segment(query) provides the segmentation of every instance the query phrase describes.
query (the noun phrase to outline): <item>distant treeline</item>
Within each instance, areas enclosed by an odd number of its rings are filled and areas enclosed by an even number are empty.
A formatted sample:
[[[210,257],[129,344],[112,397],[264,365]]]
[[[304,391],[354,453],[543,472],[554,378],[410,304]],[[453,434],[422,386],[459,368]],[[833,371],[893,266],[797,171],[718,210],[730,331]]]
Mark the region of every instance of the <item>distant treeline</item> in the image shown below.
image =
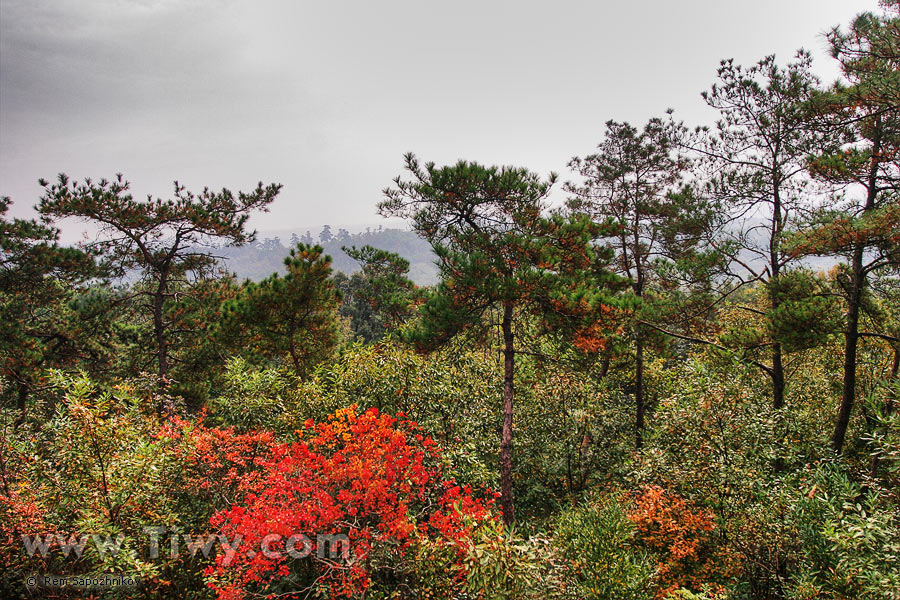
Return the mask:
[[[340,227],[335,234],[329,225],[325,225],[317,235],[308,230],[304,234],[293,233],[289,238],[260,236],[254,242],[238,247],[231,246],[217,249],[215,253],[224,259],[224,267],[242,280],[247,279],[258,281],[274,273],[283,271],[283,261],[290,251],[298,242],[321,245],[332,259],[333,269],[350,275],[360,270],[360,265],[343,252],[342,247],[361,247],[366,245],[396,253],[410,262],[409,278],[420,286],[434,285],[438,280],[438,276],[434,253],[428,243],[411,231],[393,228],[370,228],[354,234]],[[829,257],[804,257],[799,263],[815,271],[824,271],[834,266],[835,260]],[[759,258],[750,253],[740,253],[742,261],[750,265],[759,266]]]
[[[366,245],[396,253],[410,262],[409,278],[419,285],[431,285],[437,281],[437,269],[434,263],[435,257],[429,244],[413,232],[400,229],[368,228],[360,233],[350,233],[343,228],[334,233],[327,224],[315,238],[309,230],[302,234],[294,233],[288,240],[277,237],[261,237],[254,242],[240,247],[228,247],[217,249],[216,254],[224,258],[225,268],[234,273],[241,279],[249,279],[257,281],[283,269],[283,261],[289,250],[299,242],[321,245],[332,258],[334,270],[352,274],[360,269],[359,264],[342,251],[342,247],[354,246],[359,247]]]

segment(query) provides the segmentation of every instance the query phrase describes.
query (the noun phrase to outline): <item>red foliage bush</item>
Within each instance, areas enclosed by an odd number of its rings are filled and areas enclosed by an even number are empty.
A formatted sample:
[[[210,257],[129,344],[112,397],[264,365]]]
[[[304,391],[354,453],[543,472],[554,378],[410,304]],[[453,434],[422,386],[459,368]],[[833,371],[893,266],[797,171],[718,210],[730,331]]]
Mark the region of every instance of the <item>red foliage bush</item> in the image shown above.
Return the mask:
[[[273,446],[271,456],[262,463],[262,476],[242,482],[247,492],[241,504],[216,514],[211,521],[229,540],[241,535],[241,552],[220,555],[208,571],[212,587],[217,590],[220,599],[244,597],[248,592],[264,593],[271,584],[283,585],[286,577],[293,574],[298,586],[327,588],[329,598],[350,597],[368,589],[375,570],[389,570],[417,540],[426,537],[453,545],[462,553],[472,523],[490,518],[491,501],[476,500],[468,488],[463,489],[442,477],[437,446],[412,421],[380,413],[375,408],[358,415],[355,406],[337,411],[324,424],[307,421],[299,442]],[[320,555],[316,536],[346,534],[352,553],[338,559]],[[286,556],[285,540],[301,533],[310,541],[309,556],[297,559]],[[269,553],[259,552],[265,543]]]
[[[19,568],[23,568],[29,563],[22,552],[22,535],[35,535],[46,531],[50,528],[45,521],[46,509],[28,495],[21,493],[22,463],[26,458],[10,444],[4,435],[0,440],[0,557],[3,563],[0,573],[4,570],[12,571]]]
[[[176,440],[175,454],[182,467],[181,491],[201,497],[218,507],[229,506],[237,502],[261,474],[261,467],[269,458],[276,443],[274,435],[267,431],[238,433],[232,428],[211,428],[203,425],[203,415],[194,423],[174,415],[162,428],[158,436]]]

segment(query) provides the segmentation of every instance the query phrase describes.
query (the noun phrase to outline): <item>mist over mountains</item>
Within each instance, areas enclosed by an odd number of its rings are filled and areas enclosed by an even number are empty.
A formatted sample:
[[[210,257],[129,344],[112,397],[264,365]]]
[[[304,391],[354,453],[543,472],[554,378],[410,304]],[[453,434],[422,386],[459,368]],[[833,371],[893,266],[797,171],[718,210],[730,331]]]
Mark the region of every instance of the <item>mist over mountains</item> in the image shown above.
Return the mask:
[[[303,228],[296,232],[284,231],[260,232],[255,242],[239,247],[226,247],[217,249],[216,254],[224,259],[226,269],[234,273],[241,279],[260,280],[276,272],[284,272],[283,260],[298,242],[321,245],[331,257],[333,270],[351,274],[361,269],[359,264],[342,251],[342,247],[369,245],[398,254],[410,262],[409,278],[419,285],[431,285],[437,282],[437,268],[434,262],[435,257],[429,244],[410,231],[395,228],[369,227],[362,231],[354,233],[342,228],[335,230],[326,225],[320,232],[314,233]]]
[[[438,282],[438,273],[434,254],[429,244],[411,231],[397,228],[371,227],[352,233],[343,228],[332,228],[327,225],[316,233],[309,229],[266,231],[259,232],[255,242],[239,247],[225,247],[217,249],[215,253],[223,259],[224,267],[241,279],[260,280],[276,272],[283,273],[283,260],[298,242],[321,245],[332,259],[333,270],[349,274],[360,270],[360,266],[343,251],[342,247],[369,245],[381,249],[396,253],[410,262],[410,278],[419,286],[429,286]],[[833,257],[805,257],[797,263],[814,271],[828,270],[840,261]],[[740,259],[753,267],[764,268],[759,256],[746,251],[741,253]]]

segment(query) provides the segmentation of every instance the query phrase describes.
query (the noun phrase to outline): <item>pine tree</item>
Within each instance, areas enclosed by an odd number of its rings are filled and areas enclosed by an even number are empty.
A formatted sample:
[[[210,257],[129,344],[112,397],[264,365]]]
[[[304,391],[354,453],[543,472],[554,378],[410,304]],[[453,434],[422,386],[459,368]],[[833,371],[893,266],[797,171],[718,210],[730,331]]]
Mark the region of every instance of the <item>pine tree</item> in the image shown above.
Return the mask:
[[[702,95],[708,105],[719,111],[720,117],[715,127],[693,148],[705,157],[712,172],[709,191],[724,206],[727,217],[720,222],[718,247],[728,254],[733,266],[732,274],[741,284],[774,282],[788,270],[795,258],[784,246],[784,240],[810,206],[805,165],[806,157],[821,139],[809,125],[803,104],[814,94],[817,81],[810,71],[810,55],[799,51],[796,61],[780,67],[773,56],[768,56],[749,68],[736,65],[730,60],[723,61],[718,71],[719,82]],[[764,369],[771,379],[773,407],[784,407],[786,386],[782,343],[776,339],[764,343],[770,350],[770,363]],[[778,312],[778,294],[770,294],[772,312]]]
[[[24,414],[28,397],[37,385],[43,369],[64,366],[80,355],[83,345],[67,305],[75,295],[77,287],[95,274],[93,258],[85,252],[58,244],[58,230],[35,220],[7,219],[6,214],[11,203],[9,198],[0,199],[0,374],[15,387],[16,407]]]
[[[616,272],[628,278],[633,294],[644,302],[628,327],[635,349],[635,446],[641,448],[646,412],[644,371],[644,352],[651,333],[640,321],[655,321],[661,315],[654,315],[652,295],[664,285],[675,286],[675,270],[689,254],[694,270],[707,263],[696,250],[710,218],[710,208],[680,183],[689,162],[677,146],[681,127],[652,118],[641,131],[627,123],[607,122],[605,136],[596,153],[583,158],[574,158],[568,165],[584,178],[582,184],[568,183],[565,188],[573,195],[567,204],[572,211],[585,214],[598,223],[612,222],[616,224],[615,235],[602,240],[614,250]]]
[[[830,443],[838,454],[843,449],[856,393],[857,346],[865,333],[859,331],[860,318],[870,277],[879,271],[900,266],[900,116],[900,1],[884,2],[887,12],[882,16],[866,13],[859,15],[846,32],[836,29],[829,34],[833,55],[839,62],[846,82],[840,82],[813,98],[808,104],[814,123],[830,134],[832,143],[809,161],[809,169],[815,177],[834,185],[839,194],[837,202],[819,212],[807,231],[793,241],[794,254],[842,255],[848,262],[847,273],[839,278],[846,304],[843,390],[838,416]],[[856,196],[855,189],[863,190]]]
[[[331,242],[334,238],[333,234],[332,234],[330,225],[326,224],[323,228],[319,235],[319,239],[320,243],[324,246]]]
[[[305,376],[314,365],[327,358],[337,343],[339,335],[337,312],[341,297],[331,278],[331,258],[323,253],[322,247],[299,244],[283,261],[288,273],[282,277],[277,273],[257,283],[248,282],[238,297],[226,303],[223,312],[225,322],[223,326],[227,333],[245,340],[246,352],[275,361],[287,354],[294,371],[300,376]]]
[[[464,161],[440,169],[432,163],[421,165],[413,154],[404,157],[410,179],[396,178],[394,187],[385,190],[386,199],[378,206],[382,215],[409,218],[415,231],[432,245],[438,257],[441,280],[422,305],[418,326],[405,337],[424,351],[439,347],[465,332],[480,337],[499,328],[504,366],[502,424],[500,451],[501,504],[504,520],[509,525],[515,521],[513,478],[513,438],[515,355],[523,350],[516,333],[518,321],[530,314],[557,331],[565,329],[576,346],[587,352],[600,350],[605,342],[604,336],[612,326],[614,308],[620,301],[613,294],[621,280],[605,268],[611,255],[590,243],[600,235],[600,228],[588,219],[545,217],[545,200],[556,175],[544,180],[524,169],[509,167],[487,167]]]
[[[227,189],[217,192],[205,188],[201,194],[193,194],[175,181],[174,198],[166,200],[148,196],[145,202],[135,199],[130,192],[130,184],[119,174],[115,179],[96,182],[86,178],[82,184],[61,174],[54,185],[42,180],[45,190],[38,208],[48,218],[78,218],[99,226],[99,240],[87,244],[87,248],[101,256],[103,267],[113,275],[121,276],[138,271],[142,282],[134,289],[136,294],[146,299],[145,305],[152,323],[154,342],[153,352],[161,385],[168,386],[173,344],[180,338],[196,335],[196,331],[181,331],[166,314],[177,293],[189,294],[192,280],[203,276],[218,264],[211,250],[212,243],[239,245],[251,241],[255,234],[245,230],[250,211],[267,209],[282,187],[276,183],[265,187],[260,183],[254,191],[235,195]]]
[[[397,254],[366,245],[360,248],[348,247],[341,248],[345,253],[360,264],[362,269],[360,273],[356,273],[347,280],[345,299],[352,321],[353,330],[362,335],[364,341],[373,341],[380,338],[388,332],[395,330],[413,314],[415,306],[422,294],[408,277],[409,262]]]

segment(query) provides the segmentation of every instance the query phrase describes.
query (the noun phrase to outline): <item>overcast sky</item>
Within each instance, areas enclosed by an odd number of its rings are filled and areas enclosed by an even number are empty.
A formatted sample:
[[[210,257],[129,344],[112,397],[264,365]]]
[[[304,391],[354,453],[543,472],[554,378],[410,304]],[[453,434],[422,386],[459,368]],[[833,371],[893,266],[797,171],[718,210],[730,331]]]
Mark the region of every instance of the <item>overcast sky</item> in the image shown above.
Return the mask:
[[[284,183],[284,190],[269,212],[250,221],[259,230],[294,230],[329,223],[336,227],[380,223],[374,206],[400,169],[406,150],[441,164],[464,158],[485,163],[522,165],[544,174],[554,169],[566,179],[568,159],[592,152],[609,118],[638,124],[670,107],[690,125],[713,120],[699,93],[713,83],[719,59],[730,57],[747,65],[772,52],[785,63],[800,46],[813,52],[815,71],[826,81],[838,76],[821,34],[835,25],[846,26],[855,13],[877,9],[877,0],[789,0],[579,1],[430,1],[168,0],[0,0],[0,194],[13,197],[13,215],[26,216],[41,193],[36,179],[64,172],[77,178],[125,174],[137,194],[167,195],[175,178],[189,187],[249,189],[259,181]]]

